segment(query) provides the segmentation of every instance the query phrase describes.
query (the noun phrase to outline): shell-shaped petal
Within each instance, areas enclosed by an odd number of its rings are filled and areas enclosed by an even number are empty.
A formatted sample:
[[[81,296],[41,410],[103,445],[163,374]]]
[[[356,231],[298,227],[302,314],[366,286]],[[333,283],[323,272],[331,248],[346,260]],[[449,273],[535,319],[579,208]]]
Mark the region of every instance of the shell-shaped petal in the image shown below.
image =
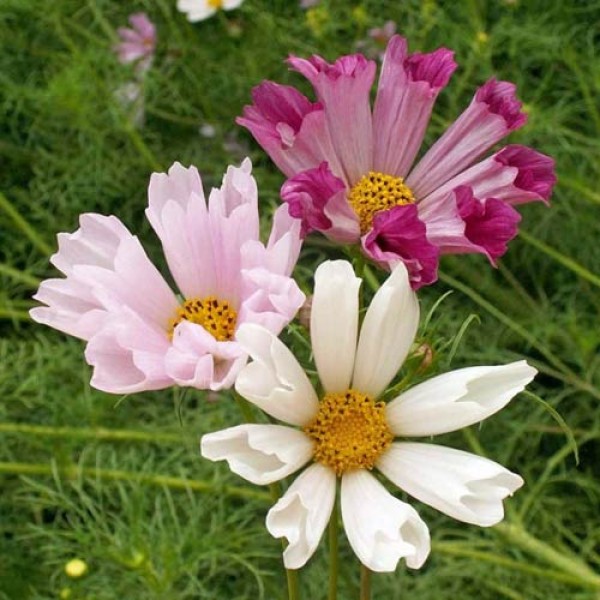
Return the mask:
[[[402,394],[387,405],[386,410],[387,421],[394,434],[401,436],[426,436],[447,433],[478,422],[488,417],[501,409],[533,379],[537,371],[523,360],[501,366],[483,366],[460,369],[435,377],[412,388]]]
[[[341,508],[345,531],[351,546],[361,562],[370,569],[377,572],[391,572],[395,570],[399,561],[404,558],[409,568],[418,569],[423,565],[430,551],[430,538],[428,529],[415,510],[409,505],[392,496],[371,474],[364,470],[346,472],[342,479],[341,490]]]
[[[273,417],[287,423],[300,426],[307,424],[314,416],[319,408],[316,394],[304,371],[292,354],[280,340],[265,328],[252,324],[244,324],[237,330],[236,339],[253,360],[238,375],[235,386],[237,392]]]
[[[178,385],[194,387],[198,389],[209,389],[215,391],[232,387],[237,375],[246,363],[247,356],[236,341],[218,341],[201,326],[184,320],[175,329],[171,346],[166,354],[165,361],[166,371]]]
[[[315,283],[311,314],[311,336],[314,358],[321,382],[327,392],[342,392],[349,388],[354,367],[358,326],[359,297],[358,295],[361,279],[356,277],[350,263],[342,260],[323,262],[315,271]]]
[[[33,308],[29,313],[31,318],[36,322],[41,323],[68,334],[86,340],[93,336],[100,329],[107,312],[101,308],[98,301],[94,298],[88,286],[70,277],[62,279],[49,279],[42,282],[37,292],[33,298],[46,305]]]
[[[106,316],[101,329],[88,342],[85,352],[86,361],[94,368],[91,385],[103,391],[116,394],[126,394],[143,391],[162,389],[171,386],[174,382],[165,370],[165,356],[170,344],[166,333],[153,323],[145,320],[136,312],[123,306],[120,310],[111,312]]]
[[[284,564],[287,569],[298,569],[304,566],[314,553],[330,518],[335,499],[336,479],[334,471],[315,462],[301,474],[268,513],[266,523],[268,531],[276,538],[286,537],[288,544],[283,554]]]
[[[462,451],[432,444],[410,443],[396,443],[378,460],[377,467],[385,476],[410,495],[457,520],[485,527],[495,525],[503,519],[504,513],[502,501],[523,485],[523,479],[493,461]]]
[[[312,455],[313,444],[305,434],[299,431],[285,426],[270,425],[246,424],[204,435],[201,440],[201,453],[203,457],[213,461],[226,460],[231,470],[248,481],[260,485],[270,484],[291,474],[308,462]]]
[[[407,355],[416,333],[419,321],[419,305],[416,295],[410,287],[407,270],[403,263],[399,263],[385,282],[376,293],[366,313],[361,330],[357,349],[352,387],[377,398],[384,390],[397,373]]]

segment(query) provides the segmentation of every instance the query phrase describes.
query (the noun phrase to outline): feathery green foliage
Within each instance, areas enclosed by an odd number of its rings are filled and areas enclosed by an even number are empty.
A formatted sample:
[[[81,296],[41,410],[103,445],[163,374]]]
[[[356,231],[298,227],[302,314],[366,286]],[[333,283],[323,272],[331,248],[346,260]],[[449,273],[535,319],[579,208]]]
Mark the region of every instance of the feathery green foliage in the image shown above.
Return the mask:
[[[0,398],[0,598],[13,600],[146,598],[161,599],[281,598],[284,590],[279,543],[268,536],[263,521],[270,502],[266,491],[250,487],[223,467],[200,459],[199,435],[242,421],[236,405],[229,397],[182,390],[115,398],[91,389],[81,343],[29,322],[27,312],[37,280],[55,275],[48,261],[57,232],[76,230],[79,212],[116,213],[142,240],[152,256],[159,257],[158,243],[143,218],[149,174],[178,160],[199,167],[206,187],[218,184],[227,164],[252,156],[266,226],[283,178],[246,133],[233,124],[255,85],[265,78],[302,84],[281,62],[290,53],[330,57],[353,51],[368,29],[393,18],[413,50],[431,50],[441,45],[454,49],[460,68],[439,98],[425,144],[431,142],[463,109],[476,87],[492,75],[516,82],[530,120],[510,141],[529,144],[556,158],[559,177],[551,208],[530,204],[523,209],[523,235],[514,241],[498,270],[490,269],[482,256],[444,258],[441,283],[420,292],[424,315],[446,290],[455,290],[437,306],[421,336],[435,351],[427,377],[451,366],[502,363],[524,356],[541,371],[531,390],[542,402],[525,393],[479,428],[440,437],[442,443],[483,453],[522,474],[528,484],[508,502],[507,521],[490,530],[459,524],[421,505],[417,508],[431,528],[435,546],[424,569],[373,577],[376,598],[559,600],[600,598],[600,330],[597,325],[600,308],[600,193],[600,37],[592,25],[600,21],[600,3],[551,0],[442,1],[428,0],[327,0],[305,12],[292,0],[247,0],[240,9],[192,26],[175,8],[175,0],[139,0],[134,2],[58,0],[41,4],[32,0],[0,1]],[[158,53],[144,85],[145,124],[138,129],[116,98],[117,89],[132,79],[133,69],[118,63],[111,49],[130,12],[145,10],[158,27]],[[324,544],[300,576],[304,598],[322,598],[328,576]],[[314,267],[333,252],[319,239],[308,239],[296,273],[304,290],[311,290]],[[342,565],[340,598],[358,598],[358,563],[340,532]],[[294,324],[286,337],[311,369],[303,327]],[[90,570],[82,579],[68,579],[63,567],[73,556],[85,560]],[[215,127],[215,137],[203,137],[198,130],[204,123]],[[579,465],[575,460],[573,437],[579,448]]]

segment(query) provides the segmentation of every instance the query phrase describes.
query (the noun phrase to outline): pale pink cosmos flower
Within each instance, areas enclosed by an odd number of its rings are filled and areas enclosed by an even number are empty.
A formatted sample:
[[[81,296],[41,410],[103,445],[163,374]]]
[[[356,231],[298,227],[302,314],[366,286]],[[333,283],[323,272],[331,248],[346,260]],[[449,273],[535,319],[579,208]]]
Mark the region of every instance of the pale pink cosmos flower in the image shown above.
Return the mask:
[[[115,50],[121,63],[125,64],[139,61],[138,68],[143,71],[148,69],[152,61],[156,47],[157,40],[156,27],[145,13],[134,13],[129,18],[130,28],[120,27],[117,32],[121,41],[115,46]]]
[[[331,65],[318,55],[308,59],[289,57],[289,66],[306,77],[315,89],[317,101],[312,102],[293,87],[265,81],[252,91],[253,103],[236,122],[247,128],[288,178],[280,192],[292,215],[302,220],[303,234],[316,230],[339,243],[360,244],[366,257],[389,269],[400,260],[408,267],[413,289],[436,281],[440,253],[483,252],[493,264],[506,251],[508,242],[516,235],[520,216],[514,205],[537,200],[548,202],[555,180],[553,159],[521,145],[509,145],[480,162],[476,161],[495,144],[526,121],[512,83],[491,79],[478,89],[468,107],[420,159],[416,160],[436,98],[457,66],[450,50],[442,48],[430,53],[408,53],[406,40],[395,34],[386,48],[373,109],[369,100],[377,65],[360,54],[341,57]]]
[[[407,494],[459,521],[489,528],[504,519],[503,501],[523,485],[523,478],[489,459],[430,442],[430,437],[479,423],[504,408],[533,378],[537,372],[523,360],[504,365],[474,366],[444,373],[402,391],[387,403],[381,400],[409,353],[419,324],[419,306],[415,292],[410,289],[407,270],[402,263],[396,265],[360,320],[359,280],[347,261],[326,261],[316,269],[310,328],[312,352],[321,385],[315,388],[289,349],[271,333],[256,325],[243,325],[238,338],[253,360],[239,373],[235,386],[238,393],[282,424],[244,424],[202,436],[201,455],[213,461],[226,460],[231,470],[253,484],[268,485],[302,470],[268,514],[265,523],[272,536],[288,540],[283,557],[286,568],[301,569],[317,549],[339,493],[343,525],[351,546],[362,563],[374,571],[393,572],[402,558],[410,569],[421,568],[430,552],[430,531],[413,507],[391,493],[372,472],[377,471]]]
[[[43,281],[34,298],[46,305],[32,309],[30,313],[34,320],[87,341],[85,358],[93,368],[92,385],[101,390],[119,394],[165,388],[175,384],[213,390],[229,388],[248,358],[236,338],[238,328],[245,323],[259,324],[276,335],[290,322],[306,298],[291,277],[301,246],[300,226],[283,205],[276,211],[269,240],[266,245],[259,240],[258,190],[247,158],[239,168],[229,167],[220,188],[212,190],[206,202],[198,170],[175,163],[166,174],[153,173],[149,188],[149,204],[146,215],[161,242],[170,271],[181,295],[176,295],[148,257],[137,238],[114,216],[85,214],[80,217],[80,228],[72,234],[58,234],[59,250],[50,260],[66,277]]]

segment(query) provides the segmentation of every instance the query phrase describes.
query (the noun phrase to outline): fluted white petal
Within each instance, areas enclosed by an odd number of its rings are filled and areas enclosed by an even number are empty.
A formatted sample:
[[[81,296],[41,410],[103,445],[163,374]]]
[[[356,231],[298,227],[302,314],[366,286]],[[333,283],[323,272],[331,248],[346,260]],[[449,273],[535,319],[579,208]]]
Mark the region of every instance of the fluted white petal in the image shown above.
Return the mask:
[[[404,558],[408,567],[418,569],[423,565],[430,551],[430,538],[427,526],[412,507],[392,496],[374,476],[364,470],[349,471],[342,477],[341,492],[341,507],[344,526],[350,545],[362,563],[374,572],[390,572],[395,570],[400,559]]]
[[[306,425],[314,416],[318,410],[318,402],[316,394],[306,374],[293,355],[281,341],[267,329],[255,324],[242,324],[236,333],[236,340],[253,360],[238,375],[235,386],[238,393],[273,417],[287,423],[299,426]]]
[[[284,564],[287,569],[298,569],[304,566],[314,553],[319,543],[330,518],[335,500],[336,476],[332,470],[316,462],[301,474],[268,513],[266,520],[266,526],[271,535],[277,538],[286,537],[288,544],[283,554]]]
[[[385,476],[410,495],[457,520],[485,527],[495,525],[503,519],[504,513],[502,501],[522,486],[524,482],[520,476],[511,472],[493,461],[462,451],[432,444],[410,443],[395,443],[378,461],[377,466]]]
[[[385,282],[376,293],[368,309],[363,322],[358,343],[352,387],[375,398],[380,395],[397,373],[406,357],[415,337],[418,326],[420,313],[417,297],[410,286],[407,269],[403,263],[399,263]]]
[[[323,262],[315,271],[315,282],[311,313],[311,336],[313,353],[320,379],[326,392],[342,392],[349,388],[354,366],[358,328],[359,290],[361,279],[355,276],[351,263],[341,260]]]
[[[477,423],[500,410],[533,379],[537,371],[523,360],[500,366],[483,366],[460,369],[435,377],[410,389],[389,403],[386,408],[386,416],[389,426],[396,435],[409,436],[424,436],[435,435],[453,431]]]
[[[201,440],[201,453],[203,457],[213,461],[226,460],[231,470],[250,482],[261,485],[268,484],[278,481],[296,471],[309,461],[313,453],[313,444],[303,432],[284,426],[272,425],[246,424],[204,435]]]

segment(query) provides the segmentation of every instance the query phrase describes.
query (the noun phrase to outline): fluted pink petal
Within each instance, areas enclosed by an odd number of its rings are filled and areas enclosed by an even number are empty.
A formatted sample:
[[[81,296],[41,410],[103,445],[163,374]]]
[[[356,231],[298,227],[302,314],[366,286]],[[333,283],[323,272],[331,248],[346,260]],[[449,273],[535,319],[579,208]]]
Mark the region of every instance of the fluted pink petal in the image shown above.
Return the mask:
[[[216,292],[219,297],[229,300],[237,310],[241,297],[241,284],[242,248],[247,241],[258,240],[259,231],[258,199],[256,182],[251,173],[252,166],[249,159],[245,159],[239,168],[230,166],[225,174],[221,188],[212,190],[209,199],[209,216],[212,244],[212,256],[216,277]]]
[[[427,238],[426,226],[419,218],[417,207],[413,204],[398,206],[375,215],[372,228],[362,239],[363,250],[371,259],[384,266],[390,268],[399,261],[403,262],[406,266],[410,277],[411,287],[415,290],[425,285],[429,285],[437,280],[437,271],[439,259],[439,251],[437,247],[429,242]]]
[[[265,268],[259,267],[242,271],[243,283],[243,295],[244,299],[238,313],[238,326],[245,322],[249,322],[261,325],[276,335],[291,321],[306,299],[296,282],[292,278],[274,273]]]
[[[296,264],[302,244],[301,227],[301,221],[293,217],[289,214],[287,203],[277,208],[273,215],[271,233],[266,247],[259,241],[249,241],[245,243],[242,252],[242,269],[250,269],[258,267],[263,267],[275,274],[290,276]]]
[[[461,185],[466,185],[472,188],[475,196],[482,198],[492,197],[503,200],[513,205],[534,201],[541,201],[547,203],[551,195],[553,187],[556,183],[555,162],[552,158],[527,147],[518,145],[509,145],[490,157],[476,164],[454,177],[440,188],[432,192],[424,201],[434,202],[443,197],[451,190]]]
[[[330,172],[327,162],[322,162],[319,167],[304,171],[287,180],[282,187],[281,193],[282,200],[287,203],[290,215],[302,221],[302,235],[306,235],[314,230],[325,231],[332,227],[332,221],[324,214],[324,207],[332,196],[345,188],[344,182]]]
[[[42,282],[33,298],[47,306],[32,308],[29,313],[33,320],[73,336],[87,340],[99,331],[107,314],[93,295],[89,287],[72,278],[64,279],[49,279]]]
[[[83,280],[76,275],[76,270],[82,266],[89,266],[112,269],[121,241],[134,238],[124,225],[115,217],[89,213],[79,216],[80,228],[73,233],[58,233],[58,250],[49,260],[66,275],[66,279],[50,279],[42,282],[34,298],[48,306],[33,308],[30,314],[34,320],[79,338],[88,339],[98,331],[104,318],[105,307],[101,300],[94,292],[95,282]]]
[[[453,52],[443,48],[428,54],[417,53],[408,56],[406,39],[396,35],[390,40],[384,57],[373,114],[374,140],[374,152],[373,165],[375,170],[394,175],[405,177],[419,149],[429,121],[434,103],[440,91],[448,82],[457,65],[453,58]]]
[[[468,167],[488,149],[512,131],[525,123],[526,115],[520,111],[521,105],[515,95],[516,86],[511,83],[492,79],[479,88],[468,107],[427,152],[407,177],[407,184],[418,198],[425,197],[448,181],[455,175]]]
[[[133,237],[121,241],[115,257],[113,269],[94,266],[75,266],[74,276],[93,287],[94,294],[109,311],[119,310],[123,306],[128,307],[146,321],[167,332],[171,318],[175,315],[178,305],[175,296],[159,272],[150,261],[137,238]]]
[[[291,147],[295,136],[300,130],[304,117],[309,113],[320,108],[319,103],[312,103],[294,87],[279,84],[269,81],[265,81],[252,89],[253,105],[244,106],[243,116],[237,119],[238,124],[248,128],[257,140],[262,145],[261,139],[265,137],[274,138],[277,142],[285,147]]]
[[[267,250],[270,260],[269,264],[272,271],[290,276],[297,262],[302,245],[301,226],[301,221],[290,214],[288,205],[283,205],[277,208],[273,216],[272,227],[267,246]]]
[[[73,274],[74,265],[93,265],[106,268],[113,268],[114,260],[121,241],[134,237],[116,216],[106,216],[93,213],[85,213],[79,216],[80,228],[73,233],[61,233],[57,234],[58,246],[58,251],[50,258],[50,262],[58,269],[68,276]]]
[[[518,234],[518,227],[521,217],[517,211],[504,201],[493,198],[488,198],[482,201],[474,197],[471,188],[463,186],[455,190],[459,212],[465,223],[465,236],[473,244],[478,247],[480,252],[486,254],[492,264],[506,252],[508,242]]]
[[[326,236],[336,242],[344,244],[351,243],[357,243],[360,238],[360,226],[358,218],[347,199],[347,190],[345,189],[334,194],[324,206],[324,211],[325,215],[332,223],[332,227],[325,232]]]
[[[172,345],[166,353],[165,364],[166,371],[173,380],[180,385],[193,387],[199,389],[210,389],[214,391],[230,388],[233,384],[237,375],[246,362],[247,357],[237,342],[233,341],[219,342],[202,327],[190,322],[184,321],[175,328]]]
[[[128,308],[124,307],[119,311],[111,312],[110,319],[96,335],[91,338],[87,345],[85,353],[86,360],[94,369],[91,383],[93,387],[109,393],[124,394],[149,390],[165,389],[174,383],[165,370],[165,356],[170,344],[165,331],[150,323]]]
[[[460,215],[454,191],[453,190],[446,193],[443,197],[433,200],[429,197],[423,201],[418,203],[417,207],[420,220],[425,223],[427,232],[427,239],[443,252],[473,251],[472,245],[465,236],[465,223]]]
[[[291,57],[287,60],[291,67],[306,76],[315,88],[318,98],[323,104],[328,126],[335,151],[339,159],[342,172],[337,172],[334,165],[329,165],[336,175],[344,178],[350,186],[361,178],[370,169],[373,159],[373,142],[372,119],[370,105],[370,92],[375,76],[376,64],[359,54],[340,57],[333,64],[329,64],[319,57],[313,57],[307,60]]]
[[[316,166],[325,160],[331,163],[336,169],[341,170],[332,143],[324,112],[320,103],[312,103],[294,88],[267,81],[253,89],[253,99],[255,104],[244,108],[243,116],[236,119],[237,123],[247,128],[282,172],[289,177],[299,172]]]
[[[217,284],[209,219],[199,174],[195,167],[185,168],[177,162],[166,173],[154,173],[151,178],[149,188],[149,205],[146,211],[146,216],[160,239],[169,268],[178,287],[186,298],[203,297],[217,292]]]

